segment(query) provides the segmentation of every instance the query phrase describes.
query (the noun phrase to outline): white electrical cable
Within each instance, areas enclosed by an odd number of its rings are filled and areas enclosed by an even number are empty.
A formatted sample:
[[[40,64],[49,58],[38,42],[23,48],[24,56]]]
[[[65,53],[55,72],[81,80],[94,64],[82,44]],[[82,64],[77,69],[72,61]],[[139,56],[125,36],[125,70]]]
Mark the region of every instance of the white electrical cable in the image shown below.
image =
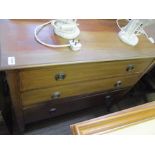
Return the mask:
[[[120,30],[122,30],[122,28],[120,26],[118,22],[120,19],[117,19],[116,22],[117,25]]]
[[[53,21],[48,21],[50,22],[47,22],[43,24],[36,27],[34,31],[34,36],[36,40],[36,41],[45,46],[49,47],[58,48],[65,47],[69,47],[70,45],[70,44],[56,45],[49,44],[44,42],[39,39],[38,35],[41,30],[46,26],[53,23],[51,22]]]
[[[123,19],[117,19],[116,22],[117,25],[120,30],[123,30],[122,26],[121,28],[118,21],[121,20],[125,20]],[[126,20],[129,22],[129,20],[127,18]]]

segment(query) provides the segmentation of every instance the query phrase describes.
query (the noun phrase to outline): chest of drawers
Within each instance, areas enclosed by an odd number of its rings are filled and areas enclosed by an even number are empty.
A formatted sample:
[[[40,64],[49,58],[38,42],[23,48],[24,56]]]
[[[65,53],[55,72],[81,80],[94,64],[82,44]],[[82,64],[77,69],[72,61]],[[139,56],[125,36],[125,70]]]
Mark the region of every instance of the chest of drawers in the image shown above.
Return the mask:
[[[20,114],[18,110],[18,112],[23,121],[21,121],[25,124],[47,118],[49,118],[64,114],[64,113],[71,112],[85,108],[90,106],[95,105],[106,102],[106,97],[109,96],[116,102],[117,98],[119,101],[123,95],[129,89],[140,79],[142,75],[149,67],[152,63],[152,59],[146,59],[144,60],[134,60],[103,62],[97,62],[65,65],[46,67],[42,67],[31,69],[23,69],[10,71],[6,71],[7,79],[9,83],[10,89],[12,95],[12,99],[17,107],[15,109],[20,109]]]
[[[26,124],[44,119],[58,116],[66,113],[75,111],[99,104],[105,104],[110,97],[110,101],[114,101],[120,100],[127,91],[132,88],[154,63],[155,53],[155,48],[142,37],[141,40],[141,44],[134,48],[121,43],[117,36],[117,28],[114,21],[110,20],[79,20],[80,24],[81,34],[80,39],[83,45],[82,49],[78,52],[74,52],[67,48],[61,49],[49,49],[38,44],[34,39],[32,34],[34,29],[34,25],[40,24],[36,21],[5,20],[0,24],[1,48],[1,70],[5,71],[9,87],[12,105],[12,109],[15,117],[15,122],[20,132],[23,132]],[[10,66],[8,65],[7,61],[9,56],[14,56],[16,61],[16,65]],[[64,39],[59,39],[58,42],[60,44],[64,43]],[[12,37],[8,36],[8,30]],[[6,45],[3,40],[9,43]],[[14,30],[9,29],[13,26]],[[49,32],[44,31],[45,34]],[[111,42],[108,41],[110,37]]]

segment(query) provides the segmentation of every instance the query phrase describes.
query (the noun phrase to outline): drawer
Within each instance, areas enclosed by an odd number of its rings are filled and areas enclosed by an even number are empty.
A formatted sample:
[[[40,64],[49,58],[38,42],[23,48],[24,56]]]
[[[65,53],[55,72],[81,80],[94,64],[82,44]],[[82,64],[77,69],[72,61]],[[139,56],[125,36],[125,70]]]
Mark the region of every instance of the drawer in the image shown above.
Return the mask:
[[[102,92],[95,94],[90,94],[86,96],[75,97],[71,99],[67,99],[61,100],[60,101],[56,103],[52,102],[47,102],[41,103],[37,105],[33,105],[28,107],[26,107],[23,109],[24,115],[24,120],[26,124],[45,119],[54,117],[67,113],[76,111],[87,108],[93,106],[95,106],[103,104],[103,106],[105,106],[105,102],[107,102],[107,95],[108,97],[110,96],[113,102],[117,103],[121,98],[128,90],[129,89],[123,89],[118,91],[108,92],[104,93]],[[96,117],[98,116],[96,115],[95,115]]]
[[[134,85],[137,82],[139,73],[133,76],[118,77],[107,79],[103,79],[90,81],[72,84],[65,85],[54,87],[53,87],[42,89],[35,90],[24,92],[21,94],[21,98],[23,106],[28,106],[33,104],[37,104],[41,102],[48,101],[60,98],[71,97],[69,96],[74,96],[91,93],[101,91],[109,90],[114,89],[118,89],[123,88]]]
[[[142,73],[151,62],[152,59],[146,59],[144,60],[131,60],[125,61],[107,62],[103,62],[76,64],[65,65],[53,66],[44,68],[32,69],[28,69],[22,70],[19,72],[20,82],[20,90],[22,91],[40,88],[44,88],[56,86],[60,86],[66,84],[70,84],[72,83],[85,81],[99,79],[110,77],[127,75],[135,73]]]

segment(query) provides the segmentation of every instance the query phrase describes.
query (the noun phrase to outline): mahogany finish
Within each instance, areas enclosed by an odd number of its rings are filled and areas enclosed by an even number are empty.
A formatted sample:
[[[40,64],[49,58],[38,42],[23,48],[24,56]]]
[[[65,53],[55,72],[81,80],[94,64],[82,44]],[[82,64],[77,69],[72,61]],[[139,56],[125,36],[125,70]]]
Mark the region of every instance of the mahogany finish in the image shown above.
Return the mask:
[[[1,53],[0,70],[13,69],[29,68],[41,66],[47,66],[65,64],[73,64],[91,62],[114,61],[118,60],[150,58],[155,57],[155,48],[154,44],[152,44],[143,36],[140,37],[140,42],[136,47],[132,47],[121,42],[118,37],[117,34],[119,30],[116,24],[115,20],[78,20],[79,26],[81,33],[79,38],[82,44],[82,49],[78,52],[73,51],[68,48],[48,48],[41,45],[36,42],[34,38],[34,30],[36,26],[45,22],[45,20],[0,20],[0,39]],[[40,35],[41,39],[50,43],[59,44],[66,43],[66,40],[59,38],[61,37],[54,36],[50,26],[43,30]],[[15,57],[17,63],[13,66],[8,66],[8,57]],[[152,31],[155,32],[155,31],[152,27]]]
[[[137,81],[138,79],[138,75],[134,76],[120,77],[114,78],[97,80],[85,82],[75,83],[76,84],[65,85],[43,89],[38,89],[30,91],[27,91],[21,94],[21,102],[23,106],[28,106],[34,104],[40,103],[41,102],[54,100],[56,98],[63,98],[67,97],[76,96],[83,94],[87,94],[100,91],[105,91],[112,90],[129,87],[134,85]],[[59,96],[55,97],[54,95],[55,93],[59,93]],[[119,82],[121,82],[121,84],[117,86],[118,81]]]
[[[20,90],[23,91],[31,90],[39,88],[53,87],[57,86],[61,86],[65,84],[71,84],[77,82],[93,80],[106,78],[110,78],[118,76],[123,76],[136,74],[143,73],[151,63],[151,59],[146,59],[144,60],[136,60],[120,61],[106,62],[88,63],[84,63],[68,65],[59,65],[48,67],[42,67],[34,69],[24,69],[19,72],[20,84]],[[60,79],[56,79],[56,76],[60,74],[64,74],[64,79],[58,80]]]
[[[122,96],[129,90],[127,89],[121,89],[118,91],[106,92],[97,92],[90,94],[77,96],[75,97],[70,97],[62,99],[59,99],[52,101],[40,103],[36,105],[32,105],[31,107],[25,107],[23,111],[24,111],[24,115],[25,123],[31,123],[36,121],[54,117],[65,114],[71,112],[77,111],[83,109],[93,106],[102,105],[100,104],[106,105],[107,99],[107,97],[110,97],[110,101],[111,103],[115,102],[115,104],[119,101]]]
[[[140,41],[138,45],[134,47],[129,46],[121,42],[118,37],[117,34],[119,30],[114,20],[78,20],[79,25],[81,32],[79,38],[82,45],[82,49],[75,52],[68,48],[48,48],[41,45],[34,39],[34,30],[36,26],[46,21],[47,20],[0,20],[0,70],[4,70],[6,74],[11,96],[12,104],[12,110],[14,115],[14,119],[20,132],[23,132],[26,124],[35,121],[57,116],[66,113],[86,108],[90,106],[104,103],[107,104],[107,97],[104,101],[105,94],[112,94],[112,101],[117,96],[119,101],[127,91],[134,86],[135,83],[154,65],[155,51],[155,46],[148,41],[144,36],[140,36]],[[40,34],[40,36],[45,42],[56,44],[63,44],[67,41],[53,34],[51,27],[46,27]],[[8,63],[8,57],[15,57],[15,65],[9,65]],[[152,33],[155,30],[151,29]]]

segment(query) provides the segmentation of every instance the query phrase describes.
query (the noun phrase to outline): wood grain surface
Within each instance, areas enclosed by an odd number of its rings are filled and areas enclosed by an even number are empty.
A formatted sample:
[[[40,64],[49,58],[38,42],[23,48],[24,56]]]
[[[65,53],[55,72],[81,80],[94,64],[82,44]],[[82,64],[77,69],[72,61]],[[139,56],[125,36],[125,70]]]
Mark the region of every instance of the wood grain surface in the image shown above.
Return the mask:
[[[53,100],[54,99],[53,95],[55,94],[53,93],[58,93],[61,95],[57,98],[61,98],[74,96],[96,92],[101,91],[113,90],[128,87],[133,86],[138,80],[139,74],[136,75],[130,76],[128,76],[118,77],[106,79],[102,79],[90,81],[83,82],[65,85],[61,85],[56,87],[52,87],[43,89],[38,89],[30,91],[23,92],[21,95],[22,105],[25,106],[31,105],[33,104],[37,104],[41,102]],[[118,87],[116,87],[116,83],[120,80],[122,84]]]
[[[71,84],[77,82],[81,82],[85,81],[94,80],[119,76],[124,76],[131,75],[139,73],[143,73],[146,69],[152,62],[152,59],[147,59],[145,60],[141,59],[143,60],[139,60],[119,61],[109,62],[93,63],[68,65],[60,65],[48,67],[31,69],[24,69],[19,72],[20,82],[20,89],[21,91],[25,91],[33,89],[60,86],[66,84]],[[62,73],[66,76],[63,80],[56,80],[55,78],[58,74]],[[128,70],[128,69],[132,64],[133,68],[134,69]]]
[[[39,121],[46,116],[49,117],[46,110],[49,108],[44,103],[48,102],[48,105],[55,100],[53,98],[58,91],[58,97],[63,100],[69,98],[96,93],[100,91],[106,92],[112,90],[116,90],[128,87],[132,87],[152,65],[155,57],[155,45],[150,43],[144,36],[140,36],[140,41],[138,45],[134,47],[129,46],[120,41],[117,34],[119,30],[116,24],[115,20],[78,20],[79,26],[81,33],[79,37],[80,41],[82,44],[82,49],[76,52],[71,50],[70,48],[48,48],[35,41],[34,34],[34,29],[39,25],[47,21],[48,20],[0,20],[0,71],[5,70],[6,73],[11,95],[13,111],[18,128],[21,132],[24,131],[25,121],[30,122],[30,118],[28,115],[24,115],[24,108],[30,108],[28,114],[34,115],[34,112],[43,112],[38,119]],[[45,42],[53,44],[63,44],[68,42],[66,40],[54,35],[53,31],[49,25],[40,33],[39,37]],[[56,74],[64,72],[66,76],[64,80],[55,80]],[[12,57],[16,60],[14,65],[8,65],[8,57]],[[75,110],[82,107],[78,107],[78,99],[75,99],[76,105],[71,108]],[[128,65],[134,65],[134,69],[130,72],[127,71]],[[115,84],[121,81],[123,84],[116,89]],[[57,114],[61,114],[64,112],[60,110]],[[151,27],[151,33],[155,30]],[[67,108],[61,104],[60,107]],[[87,104],[82,106],[87,108]],[[32,108],[33,104],[36,108]],[[41,110],[42,105],[44,109]]]
[[[9,85],[9,89],[12,103],[12,110],[13,108],[12,115],[14,116],[13,119],[14,123],[13,121],[13,129],[14,127],[17,132],[19,131],[22,132],[24,131],[24,120],[23,116],[22,105],[20,101],[20,93],[19,88],[19,84],[18,80],[19,82],[17,71],[8,71],[6,72],[7,76],[7,80]]]
[[[119,30],[116,24],[115,20],[78,20],[79,26],[81,33],[79,37],[82,44],[82,49],[78,52],[72,51],[68,48],[58,48],[60,49],[52,48],[48,48],[41,45],[36,42],[34,38],[34,30],[36,26],[45,22],[45,20],[0,20],[0,53],[1,57],[0,66],[0,70],[23,68],[27,68],[39,66],[48,66],[60,64],[70,64],[86,62],[94,62],[120,60],[146,58],[155,57],[155,45],[150,43],[144,36],[140,36],[140,41],[138,45],[134,47],[129,46],[125,44],[120,41],[117,34]],[[40,34],[41,39],[49,43],[60,44],[68,42],[61,38],[54,35],[52,29],[48,25]],[[8,65],[8,57],[15,57],[15,65]]]
[[[72,112],[87,108],[93,106],[103,105],[106,106],[107,98],[107,96],[110,96],[110,100],[111,102],[114,101],[116,105],[119,101],[124,95],[128,90],[129,88],[125,89],[121,89],[113,91],[107,92],[97,92],[85,95],[80,95],[75,97],[71,97],[62,99],[52,100],[54,101],[44,102],[40,103],[29,106],[24,107],[23,109],[24,115],[24,119],[25,123],[35,122],[36,121],[48,118],[56,117],[56,116],[65,114],[66,113]],[[92,115],[94,115],[93,112]]]

